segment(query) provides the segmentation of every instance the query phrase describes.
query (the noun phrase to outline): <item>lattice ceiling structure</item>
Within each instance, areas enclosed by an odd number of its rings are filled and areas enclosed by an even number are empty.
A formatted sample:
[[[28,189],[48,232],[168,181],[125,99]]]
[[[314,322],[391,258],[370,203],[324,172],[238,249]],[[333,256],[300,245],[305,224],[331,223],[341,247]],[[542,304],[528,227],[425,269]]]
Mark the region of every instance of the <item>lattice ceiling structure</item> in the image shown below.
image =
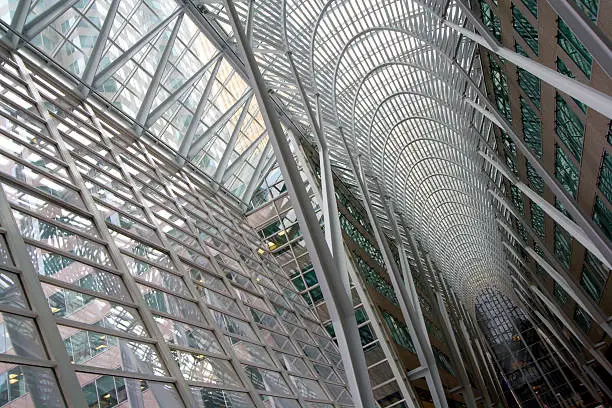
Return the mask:
[[[495,222],[496,210],[487,191],[491,184],[478,151],[496,150],[490,121],[473,104],[483,104],[484,86],[475,44],[442,23],[442,19],[472,29],[455,1],[433,0],[366,1],[360,0],[259,0],[235,3],[262,72],[287,129],[314,141],[286,51],[290,51],[311,103],[319,105],[335,171],[350,185],[357,185],[339,129],[343,127],[349,151],[361,161],[379,218],[388,227],[381,203],[385,194],[390,195],[394,210],[402,213],[426,251],[469,305],[485,287],[509,288],[501,234]],[[48,56],[81,96],[92,95],[115,106],[132,124],[137,134],[156,139],[177,152],[176,163],[193,165],[242,200],[247,201],[275,161],[256,100],[247,82],[223,2],[194,0],[175,2],[126,0],[10,1],[0,5],[1,19],[16,46]]]
[[[342,135],[346,136],[348,148],[354,157],[360,157],[377,214],[386,228],[391,230],[382,205],[383,196],[390,196],[395,211],[402,213],[425,249],[469,305],[485,287],[496,287],[505,291],[509,285],[503,241],[495,223],[496,211],[488,191],[492,182],[483,170],[483,159],[478,152],[495,150],[495,140],[490,121],[474,105],[483,101],[484,83],[475,44],[442,23],[442,19],[471,29],[470,23],[454,1],[373,1],[341,0],[319,1],[264,0],[237,4],[250,42],[275,101],[282,107],[286,126],[313,137],[291,64],[292,59],[312,105],[320,110],[334,170],[350,185],[357,185]],[[230,44],[233,40],[224,9],[212,2],[200,4],[209,20],[217,21],[217,33]]]

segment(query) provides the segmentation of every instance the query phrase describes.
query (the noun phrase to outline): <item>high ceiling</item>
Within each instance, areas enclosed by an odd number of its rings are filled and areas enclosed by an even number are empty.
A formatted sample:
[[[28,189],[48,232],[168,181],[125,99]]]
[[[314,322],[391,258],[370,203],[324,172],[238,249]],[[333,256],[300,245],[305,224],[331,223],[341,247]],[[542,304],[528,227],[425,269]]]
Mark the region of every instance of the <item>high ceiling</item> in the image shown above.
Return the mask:
[[[487,190],[491,184],[478,151],[496,148],[490,122],[475,107],[484,88],[476,45],[442,23],[442,17],[461,26],[471,27],[455,1],[433,0],[257,0],[235,3],[264,77],[282,113],[286,129],[314,140],[286,52],[290,51],[311,103],[319,107],[335,170],[350,186],[357,183],[338,127],[342,127],[350,153],[362,163],[375,206],[380,208],[383,195],[390,195],[395,210],[401,212],[432,259],[463,298],[470,304],[484,288],[508,285],[502,238],[495,223],[496,211]],[[212,0],[178,2],[134,0],[27,1],[5,0],[0,2],[1,19],[9,33],[4,40],[19,48],[34,48],[54,60],[80,95],[104,98],[133,120],[135,133],[155,137],[177,151],[176,162],[181,165],[187,160],[246,202],[275,161],[257,103],[245,78],[223,3]],[[377,213],[384,225],[388,225],[382,210]]]

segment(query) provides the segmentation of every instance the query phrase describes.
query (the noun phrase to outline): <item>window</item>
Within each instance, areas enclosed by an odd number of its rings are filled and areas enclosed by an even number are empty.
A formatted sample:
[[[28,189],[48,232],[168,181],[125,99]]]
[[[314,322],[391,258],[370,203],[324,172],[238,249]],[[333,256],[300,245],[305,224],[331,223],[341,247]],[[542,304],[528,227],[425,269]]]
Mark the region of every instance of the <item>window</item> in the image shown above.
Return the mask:
[[[584,264],[583,263],[582,275],[580,280],[580,284],[595,301],[599,302],[603,293],[603,290],[608,279],[609,271],[601,263],[599,260],[594,257],[591,253],[587,251]]]
[[[537,0],[522,0],[523,3],[532,14],[537,18],[538,13]]]
[[[521,214],[524,214],[524,207],[521,190],[513,184],[511,187],[511,194],[512,200],[515,206],[519,210]]]
[[[591,75],[592,56],[560,17],[558,20],[558,35],[557,39],[558,43],[561,47],[583,72],[589,79]]]
[[[502,131],[502,138],[504,146],[504,150],[506,159],[506,163],[515,175],[518,175],[518,169],[516,165],[516,146],[514,142],[506,133]]]
[[[534,203],[531,203],[531,215],[532,227],[541,238],[543,238],[545,233],[544,220],[544,212],[541,207]]]
[[[527,178],[532,189],[537,192],[541,195],[544,193],[544,183],[543,179],[539,176],[533,167],[527,162],[526,164],[527,172]]]
[[[566,191],[576,198],[579,180],[579,172],[578,170],[571,160],[559,146],[556,146],[556,154],[555,175],[557,179],[562,185]]]
[[[606,152],[604,155],[601,167],[599,180],[598,185],[599,189],[606,199],[610,202],[612,202],[612,158],[609,153]]]
[[[540,79],[526,70],[517,67],[518,77],[518,81],[521,88],[535,106],[540,109],[541,86]],[[516,52],[522,56],[529,57],[525,51],[520,45],[519,43],[515,43]]]
[[[489,54],[490,67],[496,103],[498,108],[510,123],[512,119],[510,107],[508,100],[508,87],[506,77],[502,70],[501,66],[497,62],[494,57]]]
[[[537,29],[533,27],[525,16],[513,5],[512,7],[513,21],[513,26],[516,31],[523,39],[533,51],[537,56],[539,51],[538,46],[538,33]]]
[[[569,297],[566,291],[556,282],[554,284],[553,292],[555,297],[561,304],[565,304],[569,301]]]
[[[591,322],[591,318],[583,309],[578,306],[577,305],[576,310],[574,316],[574,320],[579,327],[584,331],[587,332],[590,328]]]
[[[409,350],[413,353],[417,353],[413,343],[411,339],[406,325],[393,317],[392,315],[385,311],[381,310],[383,318],[392,337],[395,342],[399,345]]]
[[[556,63],[557,67],[557,71],[571,78],[575,78],[575,76],[562,60],[558,57],[557,58]],[[584,113],[586,113],[587,109],[587,105],[586,105],[577,99],[573,98],[575,102]]]
[[[597,17],[598,10],[599,4],[599,0],[573,0],[576,5],[594,22],[596,21]]]
[[[571,238],[568,233],[563,230],[559,225],[555,224],[554,227],[554,251],[555,255],[560,262],[567,268],[569,268],[572,253],[571,248]]]
[[[483,23],[494,36],[501,42],[501,26],[499,18],[495,15],[491,7],[483,0],[481,0],[480,3]]]
[[[525,99],[520,96],[520,101],[522,117],[524,138],[526,143],[533,152],[540,158],[542,158],[541,124],[539,116],[531,108]]]
[[[578,161],[580,162],[582,153],[584,132],[584,126],[582,122],[567,104],[563,97],[558,94],[556,96],[556,132],[559,137]]]
[[[594,208],[594,212],[593,217],[594,221],[599,225],[603,232],[608,238],[612,240],[612,214],[600,197],[596,197]]]

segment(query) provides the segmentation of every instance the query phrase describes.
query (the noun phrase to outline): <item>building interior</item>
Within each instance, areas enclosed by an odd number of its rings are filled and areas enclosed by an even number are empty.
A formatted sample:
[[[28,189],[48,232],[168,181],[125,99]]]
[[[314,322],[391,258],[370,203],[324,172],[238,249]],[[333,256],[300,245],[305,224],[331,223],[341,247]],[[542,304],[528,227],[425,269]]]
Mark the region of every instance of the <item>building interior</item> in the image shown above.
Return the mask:
[[[0,408],[595,408],[612,406],[612,68],[612,0],[0,0]]]

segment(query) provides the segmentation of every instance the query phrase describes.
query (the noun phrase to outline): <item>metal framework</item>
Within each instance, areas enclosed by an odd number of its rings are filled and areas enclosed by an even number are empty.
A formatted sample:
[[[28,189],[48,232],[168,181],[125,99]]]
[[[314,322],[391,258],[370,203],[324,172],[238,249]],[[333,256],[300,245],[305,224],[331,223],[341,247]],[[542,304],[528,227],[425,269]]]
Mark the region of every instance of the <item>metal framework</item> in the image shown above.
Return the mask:
[[[508,278],[522,259],[514,243],[523,244],[499,216],[500,174],[530,197],[605,265],[612,265],[612,247],[592,220],[544,167],[487,97],[477,49],[481,45],[604,115],[611,116],[612,98],[501,46],[461,0],[391,0],[385,1],[331,0],[169,1],[119,0],[51,1],[9,0],[0,3],[3,51],[2,88],[3,119],[25,131],[3,130],[1,136],[27,150],[10,153],[2,176],[2,234],[20,272],[8,264],[7,274],[19,274],[27,298],[70,293],[97,299],[110,310],[134,311],[131,326],[126,330],[50,315],[40,299],[15,314],[37,323],[45,344],[35,363],[30,356],[6,357],[3,361],[55,372],[63,400],[44,402],[49,406],[84,406],[77,388],[83,375],[130,378],[125,387],[130,398],[141,399],[136,381],[145,382],[156,399],[173,398],[177,404],[196,406],[193,388],[217,388],[262,407],[262,398],[290,398],[297,407],[340,402],[345,384],[324,385],[298,347],[286,355],[303,360],[312,373],[302,378],[277,356],[281,351],[254,334],[244,347],[274,356],[264,363],[250,361],[248,370],[229,333],[230,324],[221,325],[213,306],[234,304],[245,325],[259,334],[276,295],[301,314],[304,306],[275,285],[262,291],[234,287],[224,269],[275,268],[250,257],[257,246],[243,229],[230,226],[240,217],[223,208],[248,203],[270,169],[277,163],[282,170],[335,325],[349,385],[358,405],[375,406],[349,297],[349,277],[333,190],[332,167],[364,201],[407,322],[411,327],[436,405],[444,408],[445,398],[412,283],[406,254],[417,254],[420,270],[437,289],[439,316],[448,324],[445,300],[457,316],[473,316],[475,302],[484,291],[495,289],[512,298],[515,292]],[[85,260],[117,287],[109,293],[51,276],[40,276],[24,250],[50,251],[71,263],[83,256],[49,242],[36,244],[31,225],[41,224],[72,237],[104,248],[105,257]],[[137,372],[71,362],[60,341],[67,332],[81,330],[120,338],[118,352]],[[314,214],[285,136],[286,130],[318,143],[321,155],[322,203],[329,228],[324,235]],[[193,345],[168,344],[160,319],[172,319],[167,312],[150,311],[158,295],[205,317],[197,324],[186,314],[181,324],[192,324],[219,342],[219,355],[195,354]],[[512,176],[496,155],[495,125],[507,134],[573,218],[573,222]],[[611,74],[609,40],[575,7],[562,0],[548,0],[590,49],[606,73]],[[610,334],[608,319],[557,263],[526,249],[529,254]],[[154,265],[165,278],[154,283],[135,275],[125,254],[142,239],[143,253],[163,253],[166,265]],[[186,375],[186,366],[203,366],[203,360],[226,367],[236,383],[203,383]],[[199,287],[187,265],[198,268],[193,252],[207,260],[229,295]],[[530,289],[610,372],[602,356],[536,285]],[[11,194],[15,188],[49,203],[54,210],[40,214]],[[316,321],[311,327],[271,330],[278,336],[300,332],[317,347]],[[463,367],[463,358],[452,328],[444,325],[458,367]],[[385,236],[390,231],[401,249],[401,265],[395,265]],[[243,249],[230,256],[221,254],[235,234]],[[17,174],[16,168],[39,174],[45,183]],[[273,378],[287,387],[277,393],[263,378]],[[21,132],[35,135],[29,148],[18,140]],[[470,349],[471,360],[487,361],[485,352]],[[480,344],[462,327],[465,345]],[[163,286],[176,279],[184,283],[174,292]],[[69,139],[81,126],[88,129],[82,138]],[[109,130],[111,120],[130,129]],[[80,221],[65,222],[62,210]],[[464,387],[470,387],[464,370],[460,371]],[[146,263],[146,255],[137,252],[135,259]],[[200,196],[201,185],[215,186]],[[99,198],[100,190],[116,201]],[[260,375],[263,389],[252,378]],[[465,390],[471,406],[475,397]],[[426,262],[417,253],[421,244]],[[206,208],[201,215],[193,205]]]

